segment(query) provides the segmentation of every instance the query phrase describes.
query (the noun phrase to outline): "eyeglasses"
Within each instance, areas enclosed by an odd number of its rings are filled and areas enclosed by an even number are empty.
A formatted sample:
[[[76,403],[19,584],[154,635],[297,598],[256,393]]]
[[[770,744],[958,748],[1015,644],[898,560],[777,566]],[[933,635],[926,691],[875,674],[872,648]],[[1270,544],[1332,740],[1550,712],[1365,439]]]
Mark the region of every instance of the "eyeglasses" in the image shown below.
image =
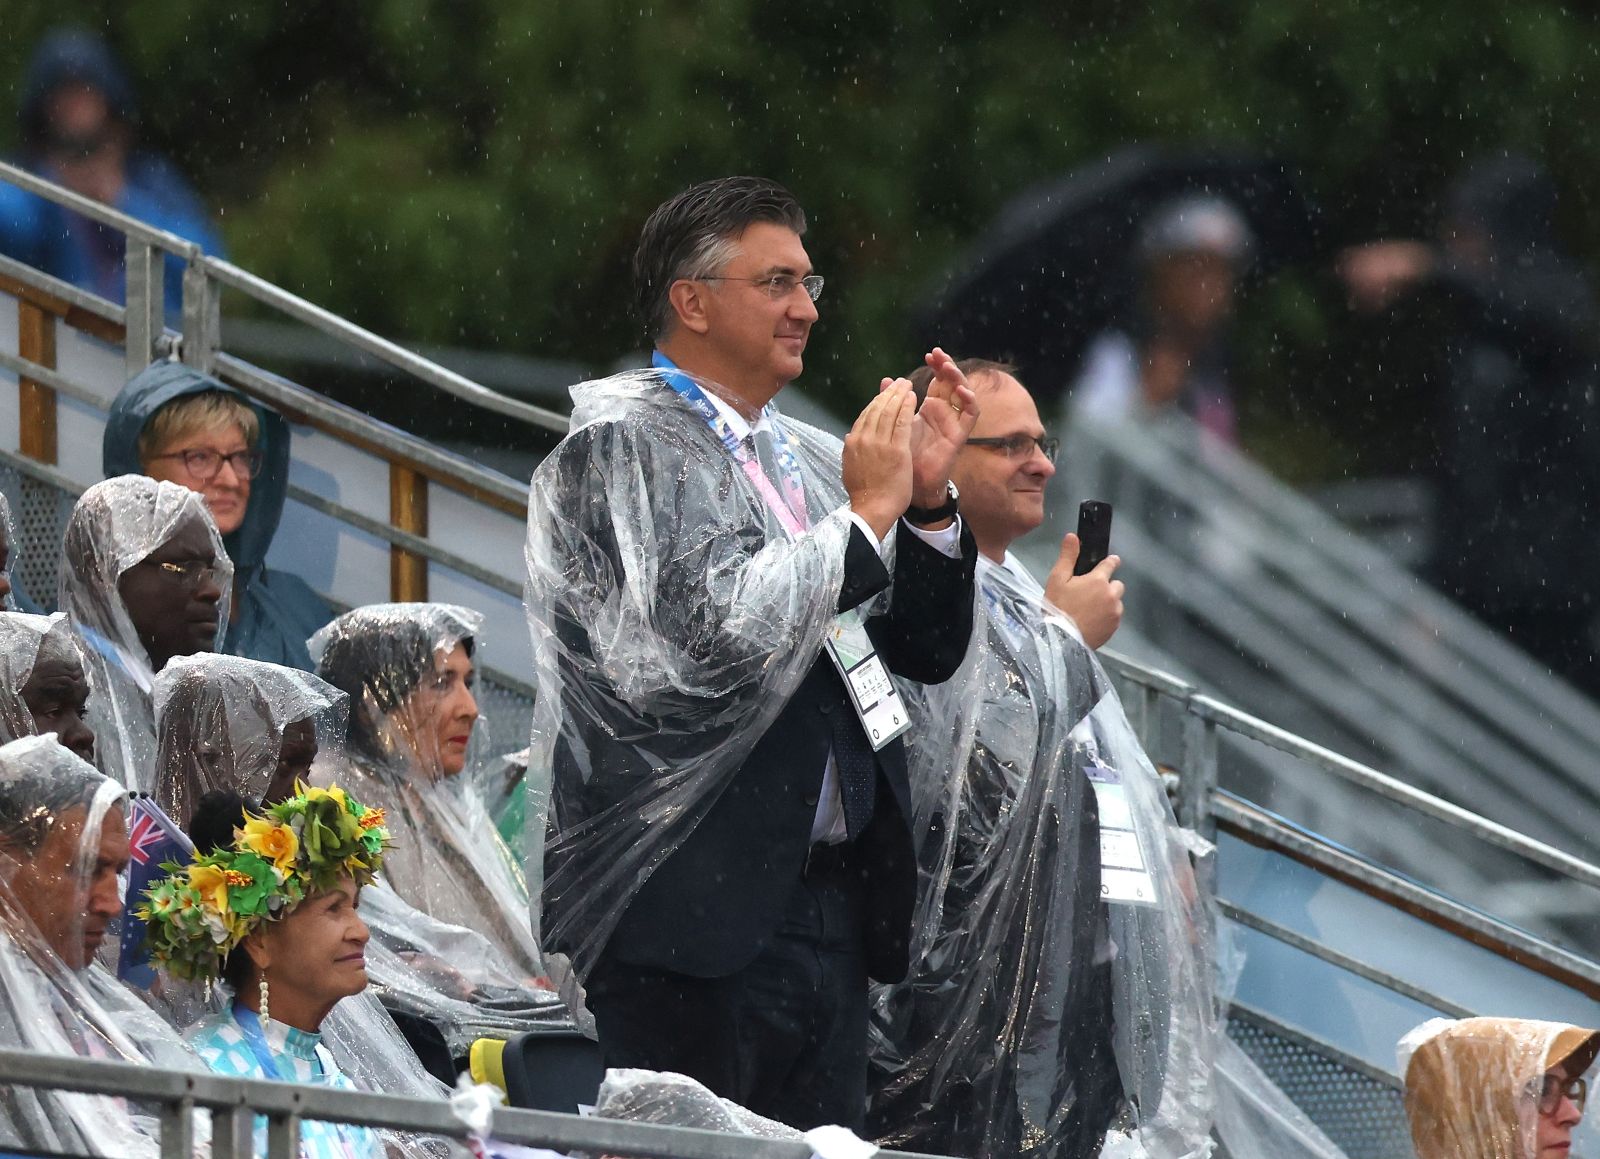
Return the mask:
[[[222,570],[217,563],[198,560],[192,560],[180,563],[162,561],[158,565],[162,571],[178,578],[174,580],[190,591],[194,591],[217,579]]]
[[[182,450],[151,456],[152,460],[172,458],[181,459],[188,474],[199,482],[208,482],[219,474],[224,460],[232,467],[237,477],[243,480],[251,479],[260,471],[262,464],[262,453],[257,450],[246,450],[224,455],[213,450],[197,448]]]
[[[1584,1109],[1587,1096],[1587,1082],[1584,1078],[1566,1079],[1550,1073],[1543,1077],[1539,1095],[1538,1108],[1541,1114],[1552,1115],[1556,1113],[1563,1097],[1570,1099],[1581,1113]]]
[[[781,300],[792,295],[797,287],[803,288],[812,302],[819,301],[826,280],[820,275],[809,275],[798,279],[785,273],[762,278],[714,277],[705,277],[695,280],[710,281],[721,281],[728,280],[746,282],[755,286],[773,300]]]
[[[966,445],[1000,448],[1008,458],[1015,460],[1026,458],[1036,447],[1050,463],[1055,463],[1059,454],[1060,442],[1057,438],[1042,436],[1038,437],[1018,434],[1004,437],[990,437],[970,438],[966,439]]]

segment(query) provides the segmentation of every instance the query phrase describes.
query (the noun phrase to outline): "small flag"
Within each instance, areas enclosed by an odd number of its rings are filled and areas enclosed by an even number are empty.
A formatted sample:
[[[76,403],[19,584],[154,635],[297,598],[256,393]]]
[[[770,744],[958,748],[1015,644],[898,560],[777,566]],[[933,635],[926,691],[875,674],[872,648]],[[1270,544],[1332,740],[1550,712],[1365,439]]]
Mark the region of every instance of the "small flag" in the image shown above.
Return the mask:
[[[145,944],[145,928],[135,912],[142,905],[145,891],[163,875],[160,865],[167,861],[185,861],[193,851],[194,845],[148,795],[136,794],[131,797],[128,809],[130,860],[121,926],[118,978],[134,986],[149,990],[156,979]]]

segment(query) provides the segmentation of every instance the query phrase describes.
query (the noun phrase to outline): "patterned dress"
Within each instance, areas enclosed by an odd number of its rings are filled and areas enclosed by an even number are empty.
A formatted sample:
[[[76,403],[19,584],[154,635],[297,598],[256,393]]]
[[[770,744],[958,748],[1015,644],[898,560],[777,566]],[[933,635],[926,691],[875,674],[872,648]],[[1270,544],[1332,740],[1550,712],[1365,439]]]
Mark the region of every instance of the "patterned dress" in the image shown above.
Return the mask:
[[[340,1072],[318,1033],[309,1033],[272,1020],[264,1029],[264,1038],[278,1075],[267,1073],[231,1010],[200,1023],[187,1037],[201,1059],[216,1073],[243,1078],[281,1080],[355,1091],[355,1086]],[[379,1134],[368,1128],[305,1119],[300,1124],[300,1159],[383,1159],[384,1149]],[[258,1115],[255,1128],[255,1149],[257,1154],[266,1154],[267,1118]]]

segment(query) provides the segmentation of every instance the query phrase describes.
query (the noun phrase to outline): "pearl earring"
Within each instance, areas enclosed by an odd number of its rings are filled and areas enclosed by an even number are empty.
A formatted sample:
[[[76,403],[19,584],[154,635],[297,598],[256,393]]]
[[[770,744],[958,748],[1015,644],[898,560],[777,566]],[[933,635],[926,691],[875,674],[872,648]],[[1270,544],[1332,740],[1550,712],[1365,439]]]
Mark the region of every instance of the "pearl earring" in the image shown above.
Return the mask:
[[[269,985],[265,974],[263,972],[259,985],[259,997],[260,1019],[264,1030],[270,1023],[270,998]]]

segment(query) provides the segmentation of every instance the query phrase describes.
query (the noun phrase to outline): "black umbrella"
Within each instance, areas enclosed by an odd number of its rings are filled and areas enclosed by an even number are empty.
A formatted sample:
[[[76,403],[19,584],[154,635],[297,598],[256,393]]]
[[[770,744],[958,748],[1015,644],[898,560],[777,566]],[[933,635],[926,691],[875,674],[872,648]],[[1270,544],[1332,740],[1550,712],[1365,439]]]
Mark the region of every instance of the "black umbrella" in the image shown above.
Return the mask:
[[[1062,177],[1036,185],[1012,200],[916,313],[913,321],[922,348],[936,343],[961,356],[982,356],[1015,362],[1036,391],[1047,396],[1062,391],[1075,375],[1086,343],[1129,306],[1135,283],[1132,259],[1141,225],[1150,212],[1181,193],[1207,193],[1227,199],[1244,215],[1254,233],[1252,272],[1258,274],[1314,255],[1319,249],[1319,215],[1299,190],[1293,174],[1283,163],[1257,154],[1216,152],[1188,153],[1138,145]]]

